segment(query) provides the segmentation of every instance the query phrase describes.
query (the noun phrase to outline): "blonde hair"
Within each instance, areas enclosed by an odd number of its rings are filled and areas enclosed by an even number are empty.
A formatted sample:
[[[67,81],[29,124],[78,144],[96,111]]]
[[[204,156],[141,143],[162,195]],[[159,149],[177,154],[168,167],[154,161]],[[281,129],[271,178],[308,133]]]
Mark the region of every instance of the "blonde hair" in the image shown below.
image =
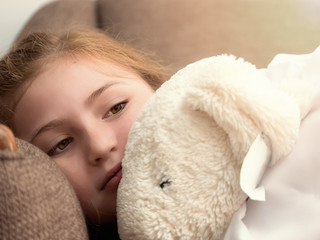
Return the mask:
[[[147,58],[143,55],[135,50],[109,37],[104,33],[97,30],[89,29],[81,29],[58,34],[39,32],[31,33],[15,45],[12,48],[0,61],[0,123],[5,124],[14,130],[13,119],[15,108],[21,98],[31,82],[53,62],[62,57],[67,57],[71,56],[75,57],[80,56],[88,57],[103,61],[110,60],[130,69],[141,77],[155,90],[165,81],[166,75],[163,67]]]

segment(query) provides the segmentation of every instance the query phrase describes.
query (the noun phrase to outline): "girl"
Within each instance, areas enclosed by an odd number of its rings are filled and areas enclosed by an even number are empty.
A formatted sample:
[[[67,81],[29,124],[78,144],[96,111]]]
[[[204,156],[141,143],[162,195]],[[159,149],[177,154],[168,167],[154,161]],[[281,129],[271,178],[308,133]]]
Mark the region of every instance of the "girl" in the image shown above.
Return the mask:
[[[0,62],[0,122],[9,126],[14,132],[16,136],[32,143],[51,156],[66,175],[74,188],[80,201],[87,220],[90,225],[100,225],[113,226],[116,221],[116,198],[117,190],[121,177],[121,164],[129,130],[139,111],[143,105],[151,95],[164,81],[163,69],[158,65],[149,61],[131,49],[109,38],[104,34],[95,30],[74,31],[59,35],[43,33],[32,33],[14,47]]]

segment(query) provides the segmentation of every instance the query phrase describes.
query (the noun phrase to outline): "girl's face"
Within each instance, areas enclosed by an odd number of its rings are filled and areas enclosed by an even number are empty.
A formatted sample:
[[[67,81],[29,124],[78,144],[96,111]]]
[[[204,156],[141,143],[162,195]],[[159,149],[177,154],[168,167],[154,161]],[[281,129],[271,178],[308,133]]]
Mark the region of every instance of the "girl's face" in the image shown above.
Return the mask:
[[[153,91],[149,85],[137,75],[122,67],[110,62],[98,64],[85,59],[69,60],[63,59],[53,65],[46,71],[38,76],[32,83],[17,105],[14,120],[17,136],[32,143],[52,157],[66,175],[76,191],[88,220],[94,223],[104,223],[116,220],[116,198],[117,190],[121,177],[121,164],[129,130],[139,111],[148,98],[152,95]]]

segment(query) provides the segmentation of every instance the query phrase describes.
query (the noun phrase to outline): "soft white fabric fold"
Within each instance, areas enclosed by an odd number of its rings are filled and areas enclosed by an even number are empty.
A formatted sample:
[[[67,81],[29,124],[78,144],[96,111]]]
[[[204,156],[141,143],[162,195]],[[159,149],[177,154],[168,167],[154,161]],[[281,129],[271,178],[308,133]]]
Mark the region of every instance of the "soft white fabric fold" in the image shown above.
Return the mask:
[[[258,187],[263,187],[265,192],[265,201],[257,201],[253,199],[262,200],[260,195],[256,198],[257,188],[252,187],[257,185],[257,178],[252,177],[253,175],[260,176],[263,169],[264,165],[254,166],[252,161],[245,161],[244,163],[252,165],[243,167],[242,174],[248,174],[247,180],[243,189],[251,196],[234,215],[232,220],[224,236],[224,240],[253,239],[283,240],[287,239],[294,240],[309,239],[307,240],[320,239],[320,231],[319,227],[320,219],[320,111],[320,93],[318,93],[306,112],[300,128],[299,137],[293,151],[284,159],[273,167],[266,168]],[[320,47],[310,54],[300,55],[286,55],[282,54],[277,56],[264,71],[271,81],[283,81],[283,79],[293,78],[302,80],[311,79],[315,85],[320,84]],[[264,160],[267,153],[265,149],[260,151],[260,159]],[[258,139],[260,147],[263,147],[263,143]],[[247,186],[251,186],[248,191]]]

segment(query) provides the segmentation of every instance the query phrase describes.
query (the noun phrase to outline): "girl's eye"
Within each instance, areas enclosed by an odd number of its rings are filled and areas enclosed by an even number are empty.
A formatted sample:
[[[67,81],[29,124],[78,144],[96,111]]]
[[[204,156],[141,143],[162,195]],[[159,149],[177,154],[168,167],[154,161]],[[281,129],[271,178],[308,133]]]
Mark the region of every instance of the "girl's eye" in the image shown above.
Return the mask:
[[[70,136],[69,138],[66,138],[57,143],[54,147],[50,148],[52,149],[47,152],[47,153],[49,156],[53,156],[58,154],[65,150],[68,146],[73,140]]]
[[[119,113],[124,109],[127,103],[127,101],[125,101],[120,103],[119,103],[113,106],[108,112],[106,116],[106,117],[110,117]]]

